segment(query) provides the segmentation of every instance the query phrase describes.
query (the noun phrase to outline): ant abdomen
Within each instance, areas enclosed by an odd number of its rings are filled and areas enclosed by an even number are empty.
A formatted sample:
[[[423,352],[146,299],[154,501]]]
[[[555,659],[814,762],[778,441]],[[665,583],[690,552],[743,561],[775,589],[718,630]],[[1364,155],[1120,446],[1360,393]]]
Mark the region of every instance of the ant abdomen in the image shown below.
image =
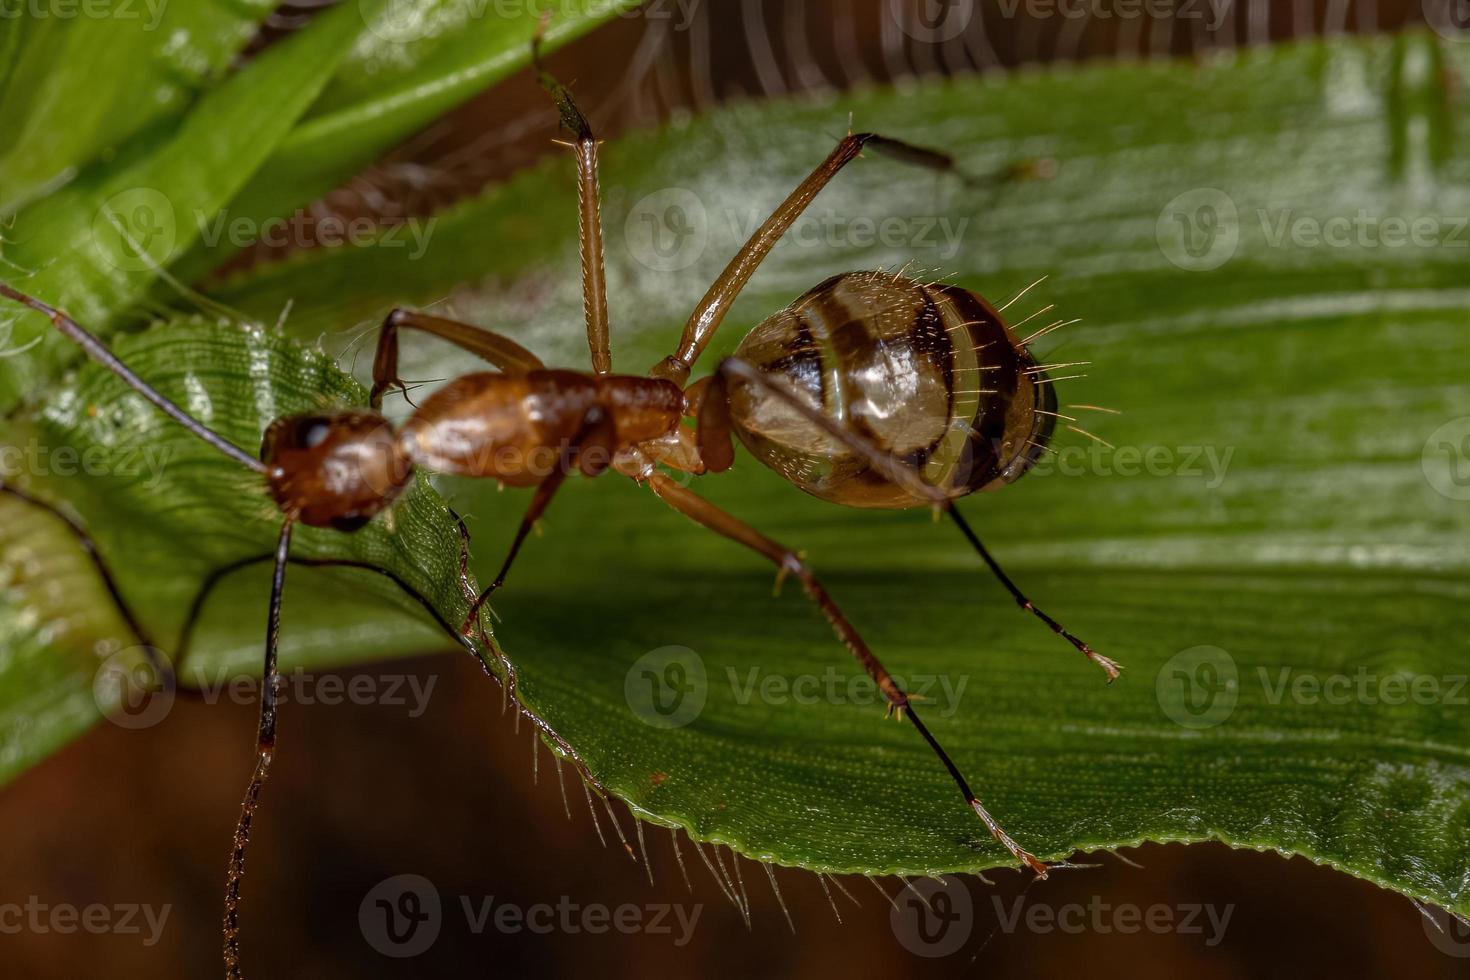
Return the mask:
[[[853,272],[830,278],[751,330],[735,354],[807,398],[824,413],[911,465],[925,482],[955,498],[1014,481],[1030,467],[1049,441],[1056,417],[1053,387],[999,313],[978,294],[944,283],[925,284],[891,272]],[[870,508],[905,508],[933,503],[890,480],[791,407],[737,381],[731,385],[731,424],[750,453],[807,493],[838,504]]]

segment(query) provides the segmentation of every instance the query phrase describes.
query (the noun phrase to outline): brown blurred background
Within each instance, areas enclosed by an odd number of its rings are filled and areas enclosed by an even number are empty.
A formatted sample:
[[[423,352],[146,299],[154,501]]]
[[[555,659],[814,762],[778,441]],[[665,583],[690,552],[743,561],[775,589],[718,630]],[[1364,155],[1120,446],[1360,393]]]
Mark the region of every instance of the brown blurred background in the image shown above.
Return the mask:
[[[681,849],[694,889],[687,892],[666,831],[648,828],[653,886],[612,837],[604,848],[575,785],[569,819],[545,752],[534,782],[530,734],[499,713],[500,695],[466,658],[440,657],[370,668],[376,676],[402,671],[436,683],[422,718],[381,706],[287,707],[279,756],[247,878],[246,951],[254,976],[337,977],[746,975],[1205,977],[1456,977],[1470,975],[1470,935],[1439,937],[1410,901],[1303,860],[1204,846],[1147,846],[1116,856],[1029,887],[1011,871],[917,905],[894,878],[878,882],[897,908],[862,878],[842,880],[860,906],[834,890],[840,924],[816,876],[785,869],[775,872],[796,931],[790,931],[761,866],[741,860],[739,872],[753,907],[749,928],[686,841]],[[164,725],[136,732],[105,724],[0,793],[0,977],[192,977],[218,975],[219,915],[226,844],[246,772],[254,723],[252,706],[177,704]],[[669,17],[621,19],[555,56],[552,67],[577,82],[593,120],[606,135],[727,100],[811,93],[935,72],[994,71],[1030,62],[1099,57],[1189,56],[1196,51],[1326,31],[1391,29],[1424,16],[1419,2],[1199,2],[1220,17],[1220,30],[1140,18],[1050,17],[1003,16],[998,2],[977,2],[976,26],[945,44],[918,43],[895,26],[925,4],[938,17],[960,0],[664,2]],[[555,118],[527,77],[518,76],[431,127],[314,210],[376,213],[388,220],[433,209],[540,158]],[[672,930],[497,929],[493,920],[478,932],[462,903],[477,912],[492,895],[495,906],[575,905],[577,912],[630,905]],[[396,875],[427,878],[441,903],[437,939],[414,958],[386,957],[388,910],[410,911]],[[138,933],[67,922],[65,909],[91,907],[117,925],[128,914]],[[277,14],[272,30],[287,31],[311,12],[301,7]],[[155,940],[138,906],[166,916]],[[684,943],[678,916],[698,916]],[[1150,914],[1173,923],[1149,928]]]

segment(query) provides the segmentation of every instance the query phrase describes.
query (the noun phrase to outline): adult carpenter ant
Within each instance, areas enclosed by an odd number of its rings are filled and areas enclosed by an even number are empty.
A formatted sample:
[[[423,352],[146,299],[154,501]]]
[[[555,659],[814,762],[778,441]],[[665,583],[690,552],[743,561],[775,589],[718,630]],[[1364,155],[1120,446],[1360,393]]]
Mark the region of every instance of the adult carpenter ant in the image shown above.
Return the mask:
[[[276,738],[277,645],[284,581],[295,524],[355,532],[395,501],[417,468],[488,479],[536,489],[498,576],[477,598],[461,630],[471,636],[487,598],[502,585],[527,535],[572,470],[592,477],[611,469],[631,478],[688,518],[768,558],[783,576],[794,575],[898,715],[909,720],[936,754],[976,815],[1012,855],[1044,878],[1048,867],[1013,841],[986,809],[894,679],[797,553],[706,501],[660,471],[660,465],[693,474],[722,472],[733,464],[733,435],[757,458],[800,489],[835,504],[872,508],[934,507],[946,512],[1017,601],[1115,678],[1119,669],[1033,605],[1005,574],[955,507],[956,498],[1016,481],[1045,449],[1058,417],[1051,380],[991,304],[959,286],[921,283],[899,273],[865,272],[836,275],[754,328],[709,377],[685,387],[693,367],[753,272],[824,186],[866,147],[941,172],[955,169],[949,156],[870,133],[848,135],[754,233],[693,311],[676,350],[644,376],[612,374],[598,189],[598,143],[567,89],[542,71],[539,77],[558,106],[578,163],[582,277],[592,372],[547,369],[535,355],[503,335],[423,313],[394,309],[382,325],[373,367],[372,410],[286,417],[269,425],[258,460],[215,433],[148,385],[79,324],[41,301],[0,283],[0,292],[48,316],[62,333],[200,439],[261,476],[283,517],[274,559],[256,760],[237,826],[228,872],[224,941],[226,975],[239,977],[239,894],[251,824],[272,760]],[[437,391],[397,430],[378,412],[384,392],[403,385],[397,374],[400,330],[422,330],[476,354],[498,370],[459,377]]]

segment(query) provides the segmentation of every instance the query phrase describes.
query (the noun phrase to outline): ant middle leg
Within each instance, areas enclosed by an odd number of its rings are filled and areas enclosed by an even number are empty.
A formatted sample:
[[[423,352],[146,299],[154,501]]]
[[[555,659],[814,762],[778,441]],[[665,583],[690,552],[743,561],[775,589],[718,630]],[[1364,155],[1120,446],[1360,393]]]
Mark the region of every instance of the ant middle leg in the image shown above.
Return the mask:
[[[972,790],[958,767],[917,714],[908,696],[892,677],[823,586],[797,554],[673,481],[657,471],[646,480],[651,490],[674,509],[699,524],[761,555],[774,564],[781,575],[793,575],[800,581],[804,591],[829,622],[836,634],[879,688],[888,703],[889,711],[909,720],[940,760],[970,807],[997,841],[1041,878],[1047,877],[1048,866],[1019,846],[991,815]]]
[[[461,634],[470,637],[478,623],[480,613],[492,594],[504,585],[509,572],[529,533],[544,513],[574,467],[587,476],[597,476],[611,466],[616,446],[616,428],[612,417],[600,407],[593,407],[585,413],[578,434],[561,448],[555,468],[541,480],[519,526],[511,547],[494,581],[483,590],[471,606],[461,628]]]
[[[1031,613],[1103,670],[1110,683],[1120,675],[1121,665],[1096,651],[1035,605],[1011,580],[956,507],[955,501],[936,487],[924,482],[914,470],[796,394],[778,379],[768,377],[751,364],[737,357],[724,358],[710,382],[704,388],[700,403],[699,443],[705,465],[714,473],[728,468],[734,459],[730,431],[728,386],[731,379],[738,379],[783,402],[846,447],[863,456],[875,470],[916,497],[947,513],[988,567],[1024,611]]]

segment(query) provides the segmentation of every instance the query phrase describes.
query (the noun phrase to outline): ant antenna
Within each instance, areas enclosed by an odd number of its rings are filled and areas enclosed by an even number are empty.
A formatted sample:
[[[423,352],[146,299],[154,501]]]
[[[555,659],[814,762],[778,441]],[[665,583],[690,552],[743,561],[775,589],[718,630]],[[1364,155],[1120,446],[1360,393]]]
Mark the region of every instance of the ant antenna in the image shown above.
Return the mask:
[[[39,300],[0,282],[0,294],[23,304],[47,316],[58,330],[76,343],[94,360],[115,374],[146,399],[194,435],[237,462],[262,475],[266,474],[267,468],[262,461],[247,453],[198,421],[139,377],[96,337],[69,317]]]

